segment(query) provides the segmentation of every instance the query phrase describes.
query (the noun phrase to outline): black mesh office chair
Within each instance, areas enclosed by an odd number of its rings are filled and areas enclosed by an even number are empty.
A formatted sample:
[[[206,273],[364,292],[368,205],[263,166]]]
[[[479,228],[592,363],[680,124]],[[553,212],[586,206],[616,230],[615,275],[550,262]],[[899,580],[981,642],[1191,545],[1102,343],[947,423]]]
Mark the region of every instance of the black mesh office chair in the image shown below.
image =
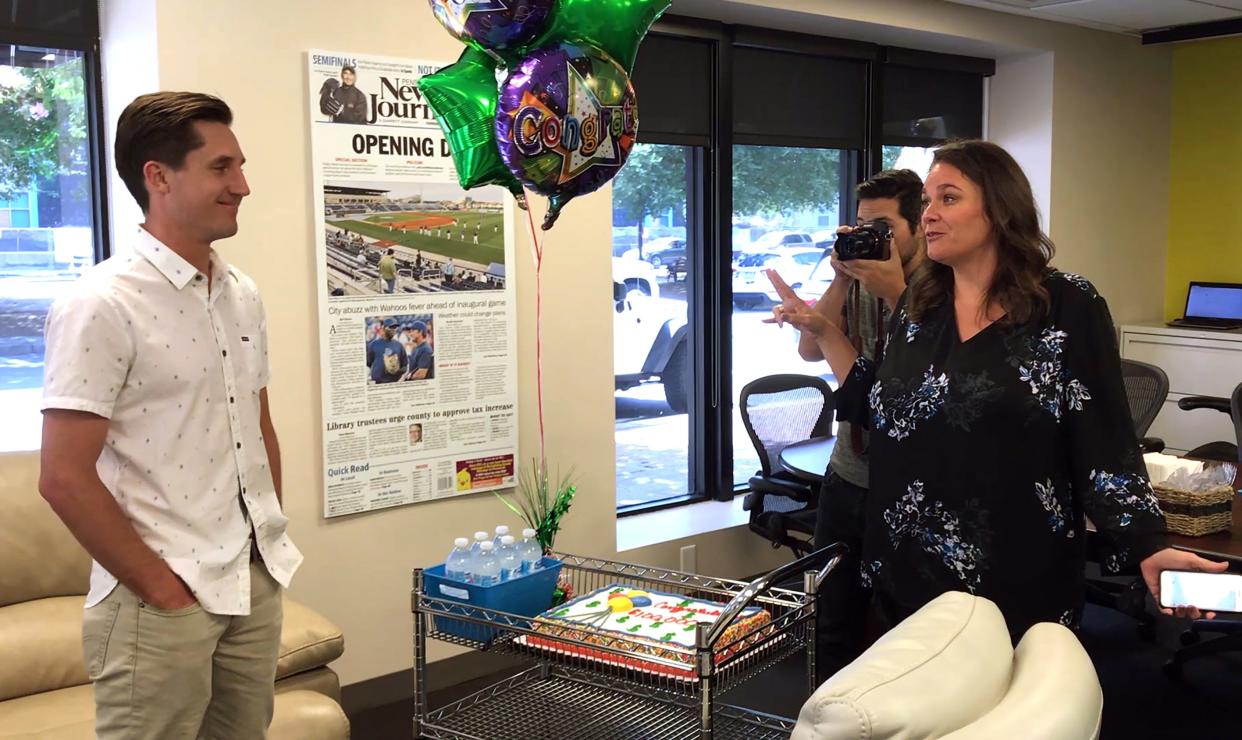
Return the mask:
[[[1181,676],[1184,663],[1193,659],[1230,652],[1242,651],[1242,621],[1235,619],[1221,619],[1213,620],[1199,619],[1192,622],[1190,627],[1179,637],[1184,647],[1178,649],[1165,667],[1166,675],[1176,678]],[[1186,457],[1227,462],[1242,466],[1242,382],[1234,390],[1230,398],[1196,396],[1179,399],[1178,406],[1184,410],[1210,409],[1230,414],[1233,423],[1235,438],[1234,442],[1219,441],[1206,444],[1189,451]],[[1204,632],[1223,635],[1205,642],[1200,642]]]
[[[1121,362],[1124,387],[1142,452],[1162,452],[1165,446],[1162,439],[1145,436],[1163,406],[1169,392],[1170,384],[1166,373],[1159,367],[1138,361],[1123,359]]]
[[[1239,384],[1234,390],[1230,398],[1199,396],[1184,397],[1178,401],[1179,408],[1188,411],[1202,409],[1209,409],[1229,414],[1233,424],[1236,439],[1232,442],[1218,441],[1202,445],[1188,452],[1185,457],[1234,463],[1242,462],[1240,451],[1242,447],[1242,393],[1242,384]]]
[[[818,485],[804,481],[781,469],[778,456],[785,447],[795,442],[830,434],[834,408],[834,398],[830,386],[819,377],[793,374],[781,374],[759,378],[747,384],[741,391],[739,402],[742,421],[758,455],[761,467],[749,481],[751,492],[744,498],[744,508],[750,512],[749,528],[772,543],[774,548],[789,547],[798,558],[812,551],[816,511],[818,503]]]
[[[1163,451],[1165,445],[1162,440],[1145,436],[1165,402],[1169,389],[1169,381],[1166,373],[1156,366],[1124,358],[1121,362],[1123,383],[1142,453]],[[1146,608],[1147,588],[1136,568],[1120,574],[1125,581],[1088,579],[1086,596],[1089,603],[1119,611],[1137,620],[1140,636],[1149,641],[1155,638],[1155,618]],[[1098,557],[1091,556],[1091,559],[1098,561]]]

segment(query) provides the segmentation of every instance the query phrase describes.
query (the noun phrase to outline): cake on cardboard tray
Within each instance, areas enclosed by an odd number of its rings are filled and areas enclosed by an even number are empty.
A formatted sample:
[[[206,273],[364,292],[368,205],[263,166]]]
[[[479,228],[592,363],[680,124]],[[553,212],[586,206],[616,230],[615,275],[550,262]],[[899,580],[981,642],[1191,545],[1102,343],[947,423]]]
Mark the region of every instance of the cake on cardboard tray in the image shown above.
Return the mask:
[[[548,610],[536,617],[532,626],[539,636],[526,636],[521,640],[529,645],[654,673],[685,678],[695,678],[693,662],[696,627],[698,623],[713,624],[722,613],[725,604],[694,599],[681,595],[645,591],[618,584],[612,584]],[[717,644],[716,663],[761,640],[771,632],[771,614],[761,607],[748,607],[740,613]],[[566,642],[565,639],[627,651],[625,656]]]

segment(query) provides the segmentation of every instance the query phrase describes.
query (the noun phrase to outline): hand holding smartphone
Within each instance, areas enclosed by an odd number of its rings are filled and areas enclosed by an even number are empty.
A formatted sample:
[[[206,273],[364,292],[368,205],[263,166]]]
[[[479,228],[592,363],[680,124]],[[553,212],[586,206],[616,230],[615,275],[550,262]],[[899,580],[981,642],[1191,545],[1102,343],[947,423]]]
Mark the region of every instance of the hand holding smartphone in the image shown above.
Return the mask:
[[[1165,570],[1160,573],[1160,607],[1167,608],[1193,606],[1203,611],[1224,612],[1242,612],[1242,574],[1225,572],[1223,573]]]

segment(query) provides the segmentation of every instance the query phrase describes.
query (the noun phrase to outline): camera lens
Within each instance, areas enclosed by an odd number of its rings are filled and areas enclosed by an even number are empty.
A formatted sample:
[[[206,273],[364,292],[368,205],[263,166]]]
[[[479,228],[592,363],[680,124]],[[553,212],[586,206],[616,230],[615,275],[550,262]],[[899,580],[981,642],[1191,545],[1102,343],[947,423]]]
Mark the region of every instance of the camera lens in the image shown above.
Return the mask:
[[[891,231],[886,222],[878,221],[863,224],[851,231],[839,236],[834,246],[838,261],[844,261],[866,259],[874,260],[887,258],[887,243],[891,236]]]
[[[865,259],[869,255],[878,251],[879,243],[879,235],[872,230],[865,228],[861,228],[854,231],[840,235],[834,247],[839,260]]]

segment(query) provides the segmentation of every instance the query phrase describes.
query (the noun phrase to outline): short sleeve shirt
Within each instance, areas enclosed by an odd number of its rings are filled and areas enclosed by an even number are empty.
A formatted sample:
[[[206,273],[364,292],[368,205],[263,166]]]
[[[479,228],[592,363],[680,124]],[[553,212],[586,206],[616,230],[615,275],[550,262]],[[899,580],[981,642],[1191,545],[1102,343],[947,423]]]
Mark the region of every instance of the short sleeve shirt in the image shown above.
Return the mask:
[[[408,359],[404,348],[399,341],[379,338],[372,341],[368,348],[368,361],[370,368],[371,379],[378,383],[397,382],[406,371]]]
[[[88,271],[69,293],[56,301],[47,318],[43,408],[84,411],[109,419],[107,437],[96,467],[100,477],[143,541],[183,579],[207,612],[228,615],[249,614],[251,533],[270,574],[286,587],[303,558],[286,533],[287,520],[278,502],[260,426],[260,392],[270,381],[264,308],[254,281],[212,253],[210,295],[207,277],[143,229],[139,229],[132,252],[111,257]],[[116,585],[116,578],[94,562],[87,607],[100,602]]]
[[[428,342],[424,342],[415,346],[410,357],[410,371],[414,371],[422,369],[428,370],[427,378],[431,378],[433,370],[433,352]]]

